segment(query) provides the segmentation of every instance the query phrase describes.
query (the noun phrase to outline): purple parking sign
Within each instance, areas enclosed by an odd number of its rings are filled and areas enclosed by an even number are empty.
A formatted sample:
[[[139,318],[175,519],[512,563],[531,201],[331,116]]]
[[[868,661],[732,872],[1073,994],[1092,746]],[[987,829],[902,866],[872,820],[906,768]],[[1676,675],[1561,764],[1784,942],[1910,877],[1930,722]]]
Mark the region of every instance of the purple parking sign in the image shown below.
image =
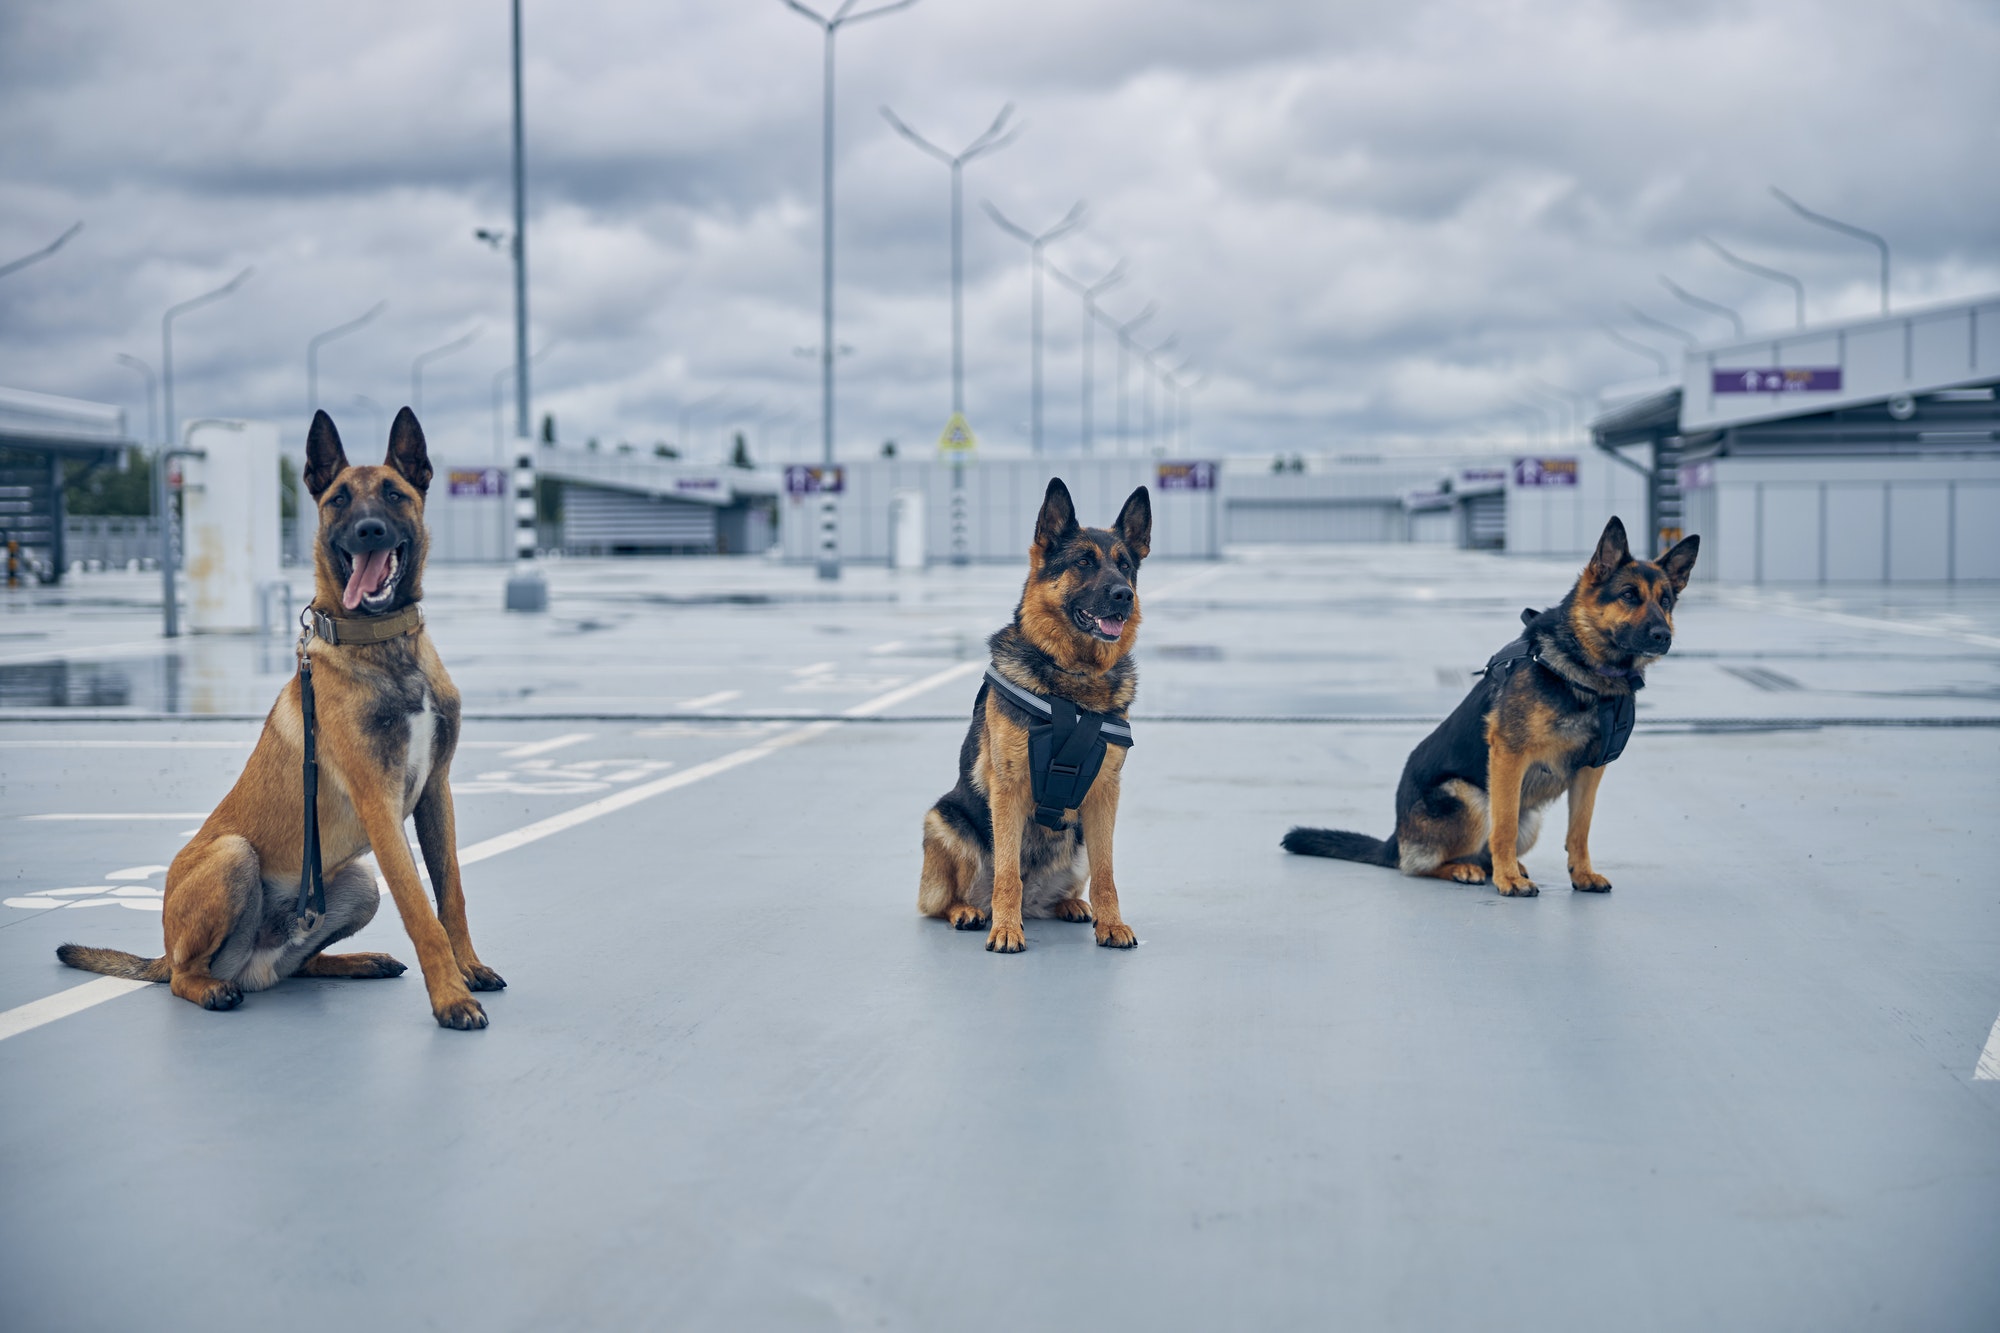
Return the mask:
[[[1843,384],[1842,370],[1837,367],[1825,368],[1756,368],[1716,369],[1712,371],[1712,392],[1717,393],[1746,393],[1841,392]]]

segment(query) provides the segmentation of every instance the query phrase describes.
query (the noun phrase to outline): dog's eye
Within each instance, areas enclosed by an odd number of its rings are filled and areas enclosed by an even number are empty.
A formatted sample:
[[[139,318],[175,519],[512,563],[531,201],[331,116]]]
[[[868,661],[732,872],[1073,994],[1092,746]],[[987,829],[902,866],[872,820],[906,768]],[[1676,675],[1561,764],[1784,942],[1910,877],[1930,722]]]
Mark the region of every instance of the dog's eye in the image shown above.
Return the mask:
[[[404,502],[405,498],[401,492],[390,486],[383,491],[384,497],[390,504],[399,505]]]
[[[330,502],[335,509],[345,509],[350,504],[350,494],[344,487],[332,497]]]
[[[1674,599],[1673,594],[1670,590],[1663,590],[1661,594],[1661,604],[1663,609],[1670,610],[1672,607]]]
[[[1621,599],[1628,605],[1638,605],[1643,599],[1636,589],[1628,587],[1623,593]]]

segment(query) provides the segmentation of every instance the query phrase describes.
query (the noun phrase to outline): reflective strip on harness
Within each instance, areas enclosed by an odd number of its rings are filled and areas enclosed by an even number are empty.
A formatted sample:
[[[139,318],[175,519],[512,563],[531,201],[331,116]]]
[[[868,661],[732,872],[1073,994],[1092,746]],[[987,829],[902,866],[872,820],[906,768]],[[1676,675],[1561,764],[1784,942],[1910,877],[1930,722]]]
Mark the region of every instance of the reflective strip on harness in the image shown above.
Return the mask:
[[[1134,743],[1129,724],[1115,716],[1081,710],[1073,702],[1056,696],[1044,697],[1022,687],[988,667],[985,678],[1010,700],[1039,719],[1028,727],[1031,775],[1036,821],[1052,831],[1064,829],[1064,810],[1080,808],[1102,765],[1108,743],[1128,747]]]

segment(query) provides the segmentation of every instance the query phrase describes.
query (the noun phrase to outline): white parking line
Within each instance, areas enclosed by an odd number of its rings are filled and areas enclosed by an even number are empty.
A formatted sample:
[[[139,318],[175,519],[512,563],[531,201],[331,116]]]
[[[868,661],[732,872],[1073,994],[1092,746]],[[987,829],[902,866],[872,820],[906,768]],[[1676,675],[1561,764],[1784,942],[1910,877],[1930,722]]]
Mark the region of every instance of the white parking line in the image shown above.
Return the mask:
[[[838,728],[837,722],[819,722],[797,727],[707,762],[608,796],[459,850],[460,865],[477,863],[660,795],[750,763]],[[117,978],[102,978],[0,1013],[0,1041],[151,985]],[[984,669],[984,660],[959,664],[844,710],[851,718],[873,716],[927,691]],[[203,816],[176,815],[151,817],[185,819]]]
[[[516,746],[500,752],[500,757],[514,759],[532,757],[593,739],[594,733],[574,733]]]
[[[1973,1077],[1977,1080],[2000,1080],[2000,1019],[1996,1019],[1977,1063]]]
[[[727,703],[741,696],[741,690],[721,690],[714,693],[683,701],[678,706],[686,710],[693,710],[714,707]]]

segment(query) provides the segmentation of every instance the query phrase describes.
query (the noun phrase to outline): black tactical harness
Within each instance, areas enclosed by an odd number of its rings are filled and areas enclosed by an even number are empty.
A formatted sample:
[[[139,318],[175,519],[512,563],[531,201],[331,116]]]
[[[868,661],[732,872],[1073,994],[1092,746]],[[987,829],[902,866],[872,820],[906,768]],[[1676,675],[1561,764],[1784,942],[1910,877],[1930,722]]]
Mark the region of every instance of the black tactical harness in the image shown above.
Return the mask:
[[[1643,677],[1634,671],[1629,672],[1632,692],[1597,696],[1598,746],[1596,753],[1586,766],[1603,767],[1619,758],[1627,744],[1636,720],[1635,692],[1644,687]],[[1574,684],[1541,658],[1535,645],[1524,635],[1505,646],[1489,660],[1482,673],[1497,682],[1503,680],[1521,661],[1531,660],[1567,685]]]
[[[1065,828],[1064,810],[1079,809],[1101,768],[1108,743],[1130,748],[1134,742],[1129,723],[1115,715],[1082,710],[1065,698],[1035,694],[987,667],[985,680],[1002,691],[1009,701],[1039,719],[1028,726],[1030,763],[1036,822],[1053,831]]]

